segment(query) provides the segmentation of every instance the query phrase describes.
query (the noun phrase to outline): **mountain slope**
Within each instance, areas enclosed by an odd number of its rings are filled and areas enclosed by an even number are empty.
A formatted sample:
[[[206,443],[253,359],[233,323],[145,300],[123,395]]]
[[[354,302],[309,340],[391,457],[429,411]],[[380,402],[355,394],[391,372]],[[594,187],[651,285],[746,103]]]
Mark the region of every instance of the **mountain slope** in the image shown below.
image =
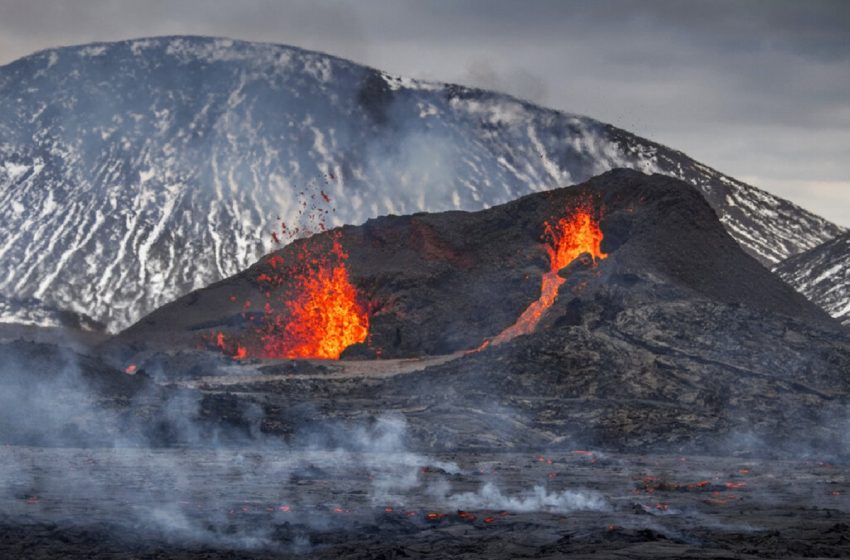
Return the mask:
[[[844,324],[850,326],[850,231],[814,248],[790,258],[774,268],[776,273],[796,289]]]
[[[34,299],[88,316],[114,331],[187,292],[239,271],[270,249],[269,236],[283,220],[290,227],[324,221],[329,225],[357,223],[381,214],[484,208],[533,192],[576,183],[616,166],[680,176],[700,189],[733,237],[764,264],[775,263],[840,234],[840,228],[783,200],[718,173],[677,152],[591,119],[542,108],[503,95],[451,85],[426,83],[396,77],[337,58],[290,47],[205,38],[172,37],[46,50],[0,68],[0,126],[0,263],[7,273],[0,280],[0,294],[16,300]]]

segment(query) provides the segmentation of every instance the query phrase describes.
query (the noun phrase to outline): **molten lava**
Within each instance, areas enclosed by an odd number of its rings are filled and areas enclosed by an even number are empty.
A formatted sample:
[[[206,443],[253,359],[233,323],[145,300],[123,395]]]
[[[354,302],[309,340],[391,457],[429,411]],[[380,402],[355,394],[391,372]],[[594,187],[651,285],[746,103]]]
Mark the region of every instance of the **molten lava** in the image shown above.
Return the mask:
[[[344,251],[338,238],[334,238],[330,252],[316,256],[317,251],[303,256],[301,265],[295,275],[294,297],[283,302],[287,313],[272,316],[269,326],[262,335],[263,351],[268,358],[314,358],[337,359],[347,347],[365,341],[368,335],[369,321],[368,312],[357,302],[357,291],[350,282],[345,262],[348,256]]]
[[[247,358],[247,349],[232,337],[228,338],[224,333],[219,331],[212,335],[209,341],[210,342],[223,353],[236,360],[241,360]]]
[[[558,272],[586,252],[596,261],[608,257],[601,249],[603,235],[590,203],[582,203],[569,216],[560,218],[556,223],[545,222],[544,237],[551,268],[542,276],[541,294],[538,300],[529,305],[515,323],[484,344],[482,348],[490,344],[497,345],[519,336],[533,332],[546,311],[555,303],[560,286],[566,281]]]
[[[255,281],[265,297],[265,302],[246,300],[242,303],[242,318],[246,324],[253,323],[250,333],[233,334],[215,333],[204,339],[207,346],[216,348],[233,359],[240,360],[252,356],[267,358],[305,358],[338,359],[346,347],[366,341],[370,321],[367,311],[359,304],[357,291],[350,281],[345,263],[348,256],[343,249],[338,231],[330,235],[305,240],[286,259],[278,253],[265,259],[266,270],[256,276]],[[302,190],[296,221],[307,226],[289,227],[281,220],[280,231],[270,232],[274,245],[286,244],[303,235],[328,229],[325,222],[336,209],[322,207],[332,201],[325,191],[309,194]],[[229,301],[236,303],[238,298],[231,294]]]

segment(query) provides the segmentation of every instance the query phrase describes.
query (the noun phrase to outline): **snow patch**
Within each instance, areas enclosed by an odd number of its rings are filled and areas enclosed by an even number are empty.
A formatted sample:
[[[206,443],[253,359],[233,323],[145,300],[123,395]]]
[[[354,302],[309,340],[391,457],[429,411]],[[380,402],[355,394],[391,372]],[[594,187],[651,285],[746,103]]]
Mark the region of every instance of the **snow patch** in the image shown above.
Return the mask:
[[[6,174],[11,180],[13,182],[17,181],[21,177],[30,169],[30,166],[28,165],[12,162],[5,162],[4,167]]]
[[[79,49],[78,55],[84,57],[96,57],[101,56],[107,52],[107,46],[103,45],[99,45],[95,46],[89,46]]]

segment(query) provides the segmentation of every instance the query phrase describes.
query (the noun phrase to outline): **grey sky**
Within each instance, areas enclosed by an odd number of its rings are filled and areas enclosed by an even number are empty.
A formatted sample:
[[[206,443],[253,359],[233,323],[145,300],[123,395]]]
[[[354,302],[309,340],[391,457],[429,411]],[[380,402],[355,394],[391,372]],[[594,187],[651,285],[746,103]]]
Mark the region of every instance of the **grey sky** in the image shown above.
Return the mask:
[[[845,226],[850,226],[850,1],[712,0],[638,2],[621,0],[569,1],[358,1],[185,0],[0,0],[0,65],[45,47],[164,34],[198,34],[283,43],[324,51],[402,75],[468,84],[503,90],[552,107],[597,118],[680,150],[715,168],[783,196]]]

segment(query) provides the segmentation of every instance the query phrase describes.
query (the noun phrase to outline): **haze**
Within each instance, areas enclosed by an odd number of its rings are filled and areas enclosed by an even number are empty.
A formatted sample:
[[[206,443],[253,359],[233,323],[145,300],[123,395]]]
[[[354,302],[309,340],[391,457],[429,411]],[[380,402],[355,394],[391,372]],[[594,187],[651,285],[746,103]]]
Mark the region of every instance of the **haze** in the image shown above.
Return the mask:
[[[83,0],[64,2],[45,0],[4,0],[0,5],[0,65],[48,47],[158,35],[197,34],[288,44],[327,52],[401,75],[464,84],[505,91],[544,105],[597,118],[683,151],[718,170],[783,196],[844,226],[850,226],[850,3],[839,1],[669,1],[633,2],[610,0],[590,2],[552,1],[519,1],[413,2],[408,0],[339,2],[249,0],[238,2]]]

